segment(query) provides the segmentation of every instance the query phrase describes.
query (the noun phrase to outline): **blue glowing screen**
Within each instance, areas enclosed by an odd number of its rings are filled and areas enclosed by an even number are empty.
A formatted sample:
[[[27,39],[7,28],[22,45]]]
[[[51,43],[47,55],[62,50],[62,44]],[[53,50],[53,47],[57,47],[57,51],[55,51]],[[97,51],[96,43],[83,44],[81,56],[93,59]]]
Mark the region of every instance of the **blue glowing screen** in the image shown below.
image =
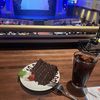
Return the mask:
[[[21,9],[24,10],[49,10],[49,7],[48,0],[22,0],[21,5]]]

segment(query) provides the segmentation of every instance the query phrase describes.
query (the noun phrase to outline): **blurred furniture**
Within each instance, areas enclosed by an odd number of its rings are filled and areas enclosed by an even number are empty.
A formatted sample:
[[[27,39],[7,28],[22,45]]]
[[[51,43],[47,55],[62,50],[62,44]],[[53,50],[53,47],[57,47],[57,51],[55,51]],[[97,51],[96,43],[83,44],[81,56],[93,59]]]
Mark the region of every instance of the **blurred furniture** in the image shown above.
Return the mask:
[[[99,26],[48,26],[34,25],[36,26],[32,25],[0,25],[0,43],[74,43],[79,41],[80,40],[89,40],[91,38],[95,37],[97,30],[98,32]],[[35,32],[66,32],[66,34],[54,35],[55,34],[49,35],[41,35],[43,36],[39,35],[33,34]],[[84,34],[79,34],[81,31],[81,33],[83,32]]]

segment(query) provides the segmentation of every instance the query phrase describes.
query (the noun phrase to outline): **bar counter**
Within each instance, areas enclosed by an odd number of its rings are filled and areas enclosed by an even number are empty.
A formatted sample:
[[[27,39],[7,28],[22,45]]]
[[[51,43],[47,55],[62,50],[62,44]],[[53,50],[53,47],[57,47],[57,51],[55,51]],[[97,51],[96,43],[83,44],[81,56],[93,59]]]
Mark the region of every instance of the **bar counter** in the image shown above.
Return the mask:
[[[53,64],[57,66],[60,73],[60,83],[62,83],[66,90],[66,84],[71,80],[72,72],[72,57],[74,52],[78,50],[76,49],[50,49],[48,50],[0,50],[0,100],[70,100],[70,99],[61,95],[57,95],[52,92],[51,92],[47,94],[39,95],[31,94],[25,91],[20,85],[17,79],[19,78],[17,76],[19,71],[27,65],[34,62],[34,61],[39,59],[40,58],[51,64]],[[98,61],[98,62],[95,67],[95,68],[92,73],[88,82],[87,81],[87,86],[100,86],[100,61]],[[84,97],[79,97],[78,96],[79,100],[84,100]]]

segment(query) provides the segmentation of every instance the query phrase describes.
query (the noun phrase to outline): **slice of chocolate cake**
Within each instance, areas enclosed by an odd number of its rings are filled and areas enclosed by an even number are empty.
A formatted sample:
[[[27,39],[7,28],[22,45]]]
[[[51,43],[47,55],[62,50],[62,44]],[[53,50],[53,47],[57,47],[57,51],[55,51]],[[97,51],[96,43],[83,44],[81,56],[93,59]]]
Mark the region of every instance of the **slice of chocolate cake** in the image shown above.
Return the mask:
[[[50,82],[55,76],[58,70],[56,66],[54,65],[49,64],[41,59],[39,59],[36,64],[32,69],[31,71],[32,71],[33,74],[34,72],[35,78],[34,80],[38,82],[38,84],[45,85],[50,83]]]

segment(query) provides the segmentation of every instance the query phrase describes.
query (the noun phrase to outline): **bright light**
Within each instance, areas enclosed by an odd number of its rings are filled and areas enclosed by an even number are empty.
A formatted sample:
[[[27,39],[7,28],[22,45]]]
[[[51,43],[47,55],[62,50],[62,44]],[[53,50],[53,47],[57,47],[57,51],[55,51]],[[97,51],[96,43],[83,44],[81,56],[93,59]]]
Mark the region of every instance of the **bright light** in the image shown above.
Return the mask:
[[[68,3],[74,4],[77,3],[77,0],[68,0]]]

